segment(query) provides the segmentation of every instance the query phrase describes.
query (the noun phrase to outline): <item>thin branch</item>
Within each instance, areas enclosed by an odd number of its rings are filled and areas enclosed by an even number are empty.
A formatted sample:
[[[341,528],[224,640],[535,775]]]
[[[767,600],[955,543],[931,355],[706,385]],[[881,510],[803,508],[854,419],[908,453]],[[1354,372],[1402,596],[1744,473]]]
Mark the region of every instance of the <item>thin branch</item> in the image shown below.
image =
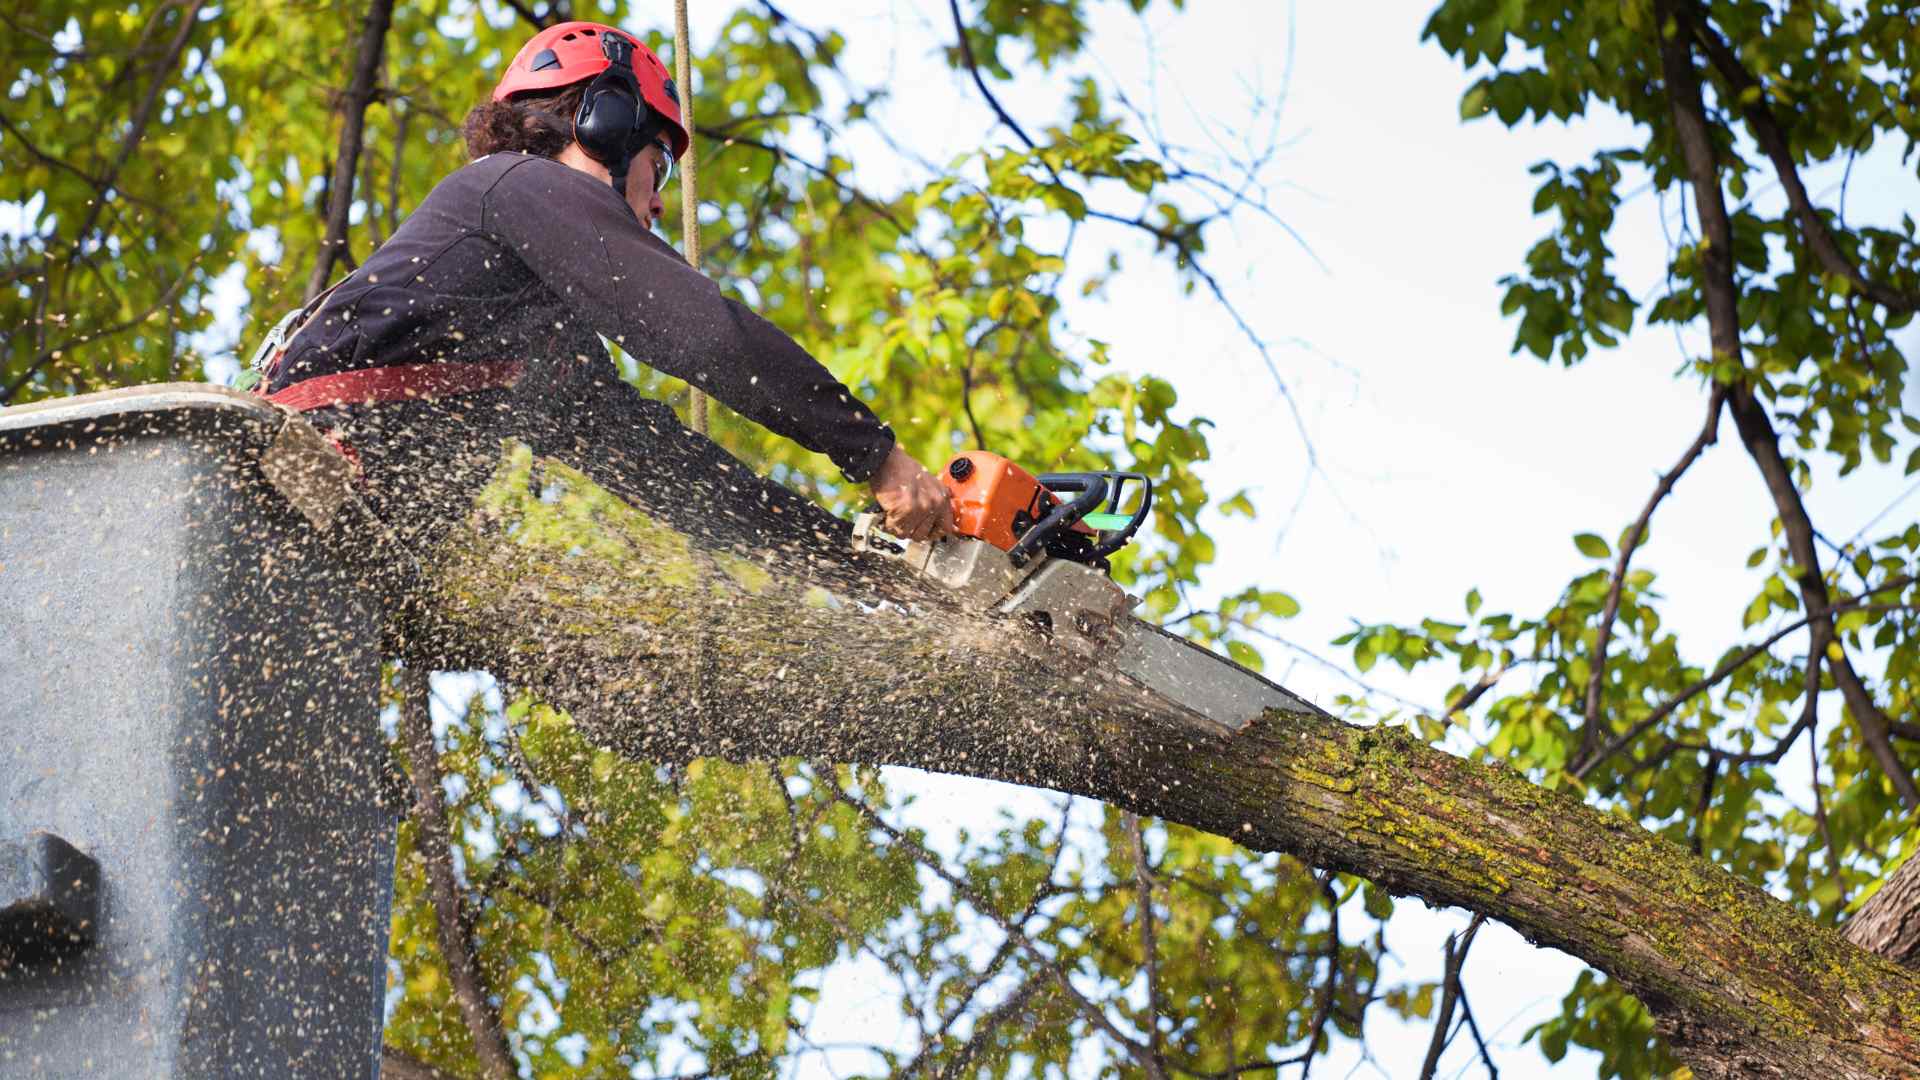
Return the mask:
[[[1269,343],[1260,335],[1226,294],[1218,279],[1200,263],[1192,239],[1221,214],[1209,215],[1184,224],[1184,232],[1156,226],[1141,216],[1132,217],[1088,207],[1085,216],[1135,228],[1154,236],[1176,252],[1178,264],[1200,280],[1229,316],[1243,336],[1255,347],[1288,409],[1307,456],[1310,472],[1320,471],[1317,450],[1295,399],[1273,358]],[[1005,108],[986,83],[971,46],[957,0],[947,0],[964,61],[973,82],[1001,123],[1010,129],[1032,152],[1038,145]],[[1064,186],[1064,180],[1052,166],[1042,162],[1057,184]]]
[[[1717,431],[1725,396],[1725,389],[1717,385],[1710,390],[1707,419],[1701,431],[1672,469],[1662,476],[1653,493],[1621,542],[1597,630],[1585,700],[1585,717],[1581,733],[1581,744],[1575,760],[1582,760],[1595,750],[1602,728],[1601,707],[1611,634],[1623,596],[1625,579],[1633,555],[1646,535],[1653,514],[1678,480],[1717,438]]]
[[[1497,1080],[1498,1071],[1485,1038],[1479,1028],[1471,1009],[1469,1000],[1463,993],[1460,998],[1460,1006],[1466,1026],[1473,1037],[1482,1062],[1485,1067],[1490,1080]]]
[[[52,168],[72,174],[97,192],[101,192],[103,186],[100,180],[69,162],[49,154],[37,147],[22,130],[8,120],[4,113],[0,113],[0,130],[9,133],[22,146],[29,156]]]
[[[154,304],[132,317],[102,328],[77,334],[41,351],[0,393],[0,406],[9,403],[48,364],[81,345],[118,335],[145,323],[157,313],[171,305],[192,279],[192,272],[203,253],[196,253],[193,259]]]
[[[1920,309],[1920,293],[1903,292],[1882,282],[1873,281],[1841,251],[1819,210],[1814,206],[1802,180],[1781,123],[1767,103],[1767,93],[1693,0],[1675,5],[1675,11],[1686,24],[1729,89],[1725,102],[1738,106],[1757,144],[1772,164],[1810,250],[1828,272],[1847,279],[1866,297],[1897,315]]]
[[[383,1045],[382,1050],[379,1075],[384,1080],[463,1080],[463,1078],[419,1060],[408,1053],[391,1045]]]
[[[392,110],[396,125],[394,144],[385,210],[388,235],[398,231],[401,221],[400,203],[403,174],[403,159],[411,122],[412,108],[399,108],[397,102]]]
[[[940,1080],[956,1080],[965,1075],[967,1067],[980,1050],[999,1028],[1024,1013],[1031,998],[1043,985],[1043,977],[1036,973],[1021,983],[1007,999],[979,1019],[967,1041],[938,1074]]]
[[[904,849],[949,885],[957,896],[991,920],[1037,964],[1041,966],[1080,1013],[1131,1057],[1146,1074],[1158,1080],[1167,1080],[1166,1073],[1145,1047],[1118,1030],[1102,1009],[1089,1000],[1075,988],[1055,958],[1049,956],[1021,929],[996,911],[992,904],[967,881],[951,872],[940,858],[913,838],[888,823],[865,802],[850,795],[833,776],[828,779],[839,801],[854,809],[875,828]]]
[[[402,719],[416,797],[413,815],[416,828],[416,849],[427,873],[443,959],[463,1019],[472,1038],[476,1055],[488,1080],[513,1080],[518,1074],[501,1020],[482,988],[477,961],[468,938],[461,894],[453,869],[451,846],[430,713],[429,673],[421,666],[403,668]]]
[[[963,58],[973,82],[1001,123],[1011,130],[1031,151],[1037,149],[1036,143],[1002,105],[986,83],[977,63],[959,7],[957,0],[949,0],[949,8]]]
[[[1461,971],[1476,934],[1485,920],[1485,915],[1476,913],[1463,933],[1459,935],[1449,934],[1444,946],[1445,962],[1441,1006],[1421,1072],[1421,1080],[1432,1080],[1439,1063],[1439,1058],[1452,1037],[1453,1018],[1456,1007],[1465,999],[1461,981]]]
[[[1299,1057],[1303,1077],[1308,1074],[1337,999],[1340,980],[1340,952],[1342,945],[1339,912],[1339,899],[1333,887],[1334,873],[1326,872],[1318,875],[1322,897],[1327,906],[1329,921],[1326,946],[1321,958],[1326,965],[1326,980],[1320,990],[1314,1013],[1308,1024],[1305,1046]]]
[[[1129,812],[1124,814],[1134,856],[1136,901],[1139,921],[1144,970],[1147,984],[1147,1006],[1148,1052],[1164,1070],[1165,1060],[1159,1024],[1162,1002],[1153,898],[1153,880],[1148,864],[1144,835],[1139,817]]]
[[[790,27],[805,35],[814,43],[816,54],[825,50],[826,40],[823,35],[796,21],[768,0],[761,0],[761,6],[765,9],[775,25]]]
[[[163,58],[155,68],[154,77],[118,146],[111,164],[97,181],[101,196],[92,201],[74,236],[72,252],[78,254],[106,206],[106,193],[114,187],[123,168],[144,135],[171,74],[186,46],[206,0],[194,0],[183,13],[180,25]]]
[[[544,29],[557,22],[558,8],[549,4],[548,15],[544,18],[538,15],[522,0],[500,0],[524,20],[537,29]]]
[[[1825,808],[1820,775],[1819,739],[1808,739],[1811,781],[1816,823],[1826,848],[1828,873],[1838,892],[1837,905],[1845,906],[1846,890],[1840,870],[1841,852],[1833,837]],[[1820,685],[1817,658],[1810,658],[1803,723],[1807,715],[1815,713]]]
[[[1696,856],[1703,854],[1705,818],[1712,804],[1712,799],[1724,758],[1716,753],[1709,753],[1707,763],[1702,771],[1699,794],[1694,812],[1689,823],[1689,846]],[[1797,727],[1789,737],[1798,737]],[[1787,745],[1789,741],[1782,739],[1782,745]]]
[[[359,157],[363,150],[365,115],[373,97],[393,8],[393,0],[370,0],[363,23],[353,75],[341,103],[344,120],[330,186],[324,237],[304,294],[304,302],[311,303],[326,287],[336,259],[347,256],[349,213],[352,205]]]
[[[1684,704],[1722,682],[1750,661],[1766,652],[1781,640],[1817,619],[1856,609],[1888,609],[1904,606],[1869,604],[1864,598],[1883,592],[1904,587],[1913,579],[1902,577],[1870,590],[1860,598],[1840,604],[1822,612],[1811,613],[1784,626],[1766,639],[1727,658],[1710,673],[1661,704],[1635,725],[1615,738],[1590,759],[1568,770],[1575,779],[1583,779],[1602,763],[1625,748]]]

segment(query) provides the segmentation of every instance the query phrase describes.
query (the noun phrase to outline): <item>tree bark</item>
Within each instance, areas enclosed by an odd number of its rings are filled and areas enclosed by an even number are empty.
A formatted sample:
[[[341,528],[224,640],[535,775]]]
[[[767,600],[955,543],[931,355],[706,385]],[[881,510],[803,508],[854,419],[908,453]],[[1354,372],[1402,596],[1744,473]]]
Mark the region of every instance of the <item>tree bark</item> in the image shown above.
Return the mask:
[[[844,552],[845,527],[793,497],[774,495],[737,465],[676,461],[663,449],[646,458],[648,472],[670,477],[676,497],[644,512],[570,469],[516,449],[427,561],[424,606],[434,620],[409,629],[408,647],[487,669],[564,707],[592,738],[652,761],[711,756],[742,760],[790,755],[917,767],[1078,793],[1370,879],[1394,892],[1484,913],[1608,972],[1650,1008],[1675,1051],[1702,1076],[1878,1078],[1920,1070],[1920,974],[1857,947],[1746,882],[1637,826],[1509,771],[1453,758],[1396,729],[1351,727],[1314,708],[1265,715],[1236,732],[1200,723],[1054,651],[1022,625],[975,616],[911,594],[916,585],[889,566],[863,567]],[[760,547],[733,552],[689,537],[729,513],[727,500],[764,507]]]
[[[1920,967],[1920,858],[1910,858],[1867,901],[1844,928],[1844,937],[1853,944],[1910,967]]]
[[[344,119],[339,148],[331,175],[324,237],[304,294],[304,302],[310,302],[324,290],[337,259],[346,252],[349,215],[364,137],[365,113],[373,98],[386,36],[391,20],[393,0],[370,0],[364,20],[351,81],[342,101]]]

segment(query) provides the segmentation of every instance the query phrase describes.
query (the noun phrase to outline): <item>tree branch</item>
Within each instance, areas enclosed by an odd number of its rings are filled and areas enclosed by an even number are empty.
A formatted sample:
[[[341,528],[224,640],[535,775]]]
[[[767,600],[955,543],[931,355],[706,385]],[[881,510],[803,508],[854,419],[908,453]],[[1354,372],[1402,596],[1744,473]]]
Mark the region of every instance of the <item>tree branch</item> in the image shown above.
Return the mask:
[[[1672,490],[1676,482],[1716,439],[1725,391],[1716,384],[1710,392],[1707,418],[1700,433],[1669,472],[1662,476],[1652,495],[1622,541],[1597,629],[1585,699],[1585,716],[1576,761],[1583,760],[1594,751],[1602,730],[1601,703],[1612,630],[1622,599],[1625,578],[1633,555],[1645,536],[1652,516],[1661,502]]]
[[[456,1075],[426,1063],[391,1045],[384,1045],[382,1049],[380,1074],[381,1080],[464,1080]]]
[[[1422,1080],[1433,1080],[1440,1056],[1452,1038],[1454,1009],[1465,999],[1461,981],[1461,970],[1474,938],[1485,919],[1485,915],[1475,914],[1461,935],[1449,934],[1444,945],[1445,962],[1441,1005],[1420,1075]]]
[[[1742,63],[1733,49],[1712,25],[1694,0],[1678,4],[1675,12],[1682,18],[1729,89],[1724,101],[1740,110],[1758,146],[1771,162],[1801,229],[1809,250],[1828,272],[1849,280],[1860,293],[1898,315],[1920,308],[1920,293],[1902,292],[1884,283],[1871,280],[1840,249],[1831,230],[1811,200],[1802,179],[1782,125],[1768,105],[1766,91]]]
[[[998,913],[988,899],[977,892],[969,882],[951,872],[940,858],[914,839],[884,820],[864,801],[853,797],[840,785],[836,777],[828,779],[838,799],[861,814],[872,826],[887,835],[890,840],[907,850],[951,887],[956,895],[994,922],[1037,964],[1041,966],[1082,1015],[1111,1039],[1139,1065],[1145,1073],[1156,1080],[1168,1080],[1164,1070],[1147,1049],[1120,1031],[1098,1006],[1091,1002],[1073,986],[1057,960],[1046,955],[1023,930]]]
[[[302,301],[310,304],[326,287],[336,260],[347,252],[349,221],[359,157],[362,151],[366,110],[373,99],[386,36],[391,21],[393,0],[369,0],[351,81],[341,104],[345,117],[331,179],[324,237]]]
[[[0,393],[0,405],[8,404],[48,364],[61,357],[70,350],[85,344],[118,335],[145,323],[157,313],[174,302],[192,278],[192,271],[203,253],[197,253],[191,262],[168,287],[154,304],[132,317],[96,330],[77,334],[41,351]]]
[[[1851,610],[1884,606],[1868,603],[1864,597],[1907,586],[1912,579],[1900,578],[1870,590],[1861,597],[1838,605],[1822,613],[1811,613],[1786,625],[1767,638],[1722,661],[1712,672],[1661,704],[1635,725],[1615,738],[1589,760],[1568,770],[1577,779],[1583,779],[1602,763],[1625,748],[1688,701],[1722,682],[1750,661],[1766,652],[1781,640],[1818,619]]]
[[[135,112],[109,166],[98,178],[97,188],[101,196],[93,200],[75,233],[69,261],[80,252],[88,235],[92,232],[107,204],[106,194],[116,185],[120,174],[136,147],[143,138],[170,75],[183,53],[206,0],[194,0],[182,14],[182,20],[162,59],[156,66],[153,79]]]
[[[1062,669],[1058,653],[1008,622],[965,614],[893,566],[848,555],[844,522],[696,446],[647,463],[651,474],[714,478],[716,504],[694,508],[649,499],[647,517],[688,536],[686,545],[601,544],[617,521],[578,521],[539,501],[483,498],[494,515],[451,514],[434,570],[419,599],[434,615],[422,647],[493,671],[508,684],[536,687],[589,738],[641,760],[680,760],[703,755],[755,762],[789,755],[955,772],[1080,794],[1367,879],[1393,892],[1480,911],[1606,972],[1649,1007],[1673,1050],[1704,1079],[1759,1074],[1865,1080],[1903,1072],[1920,1052],[1905,1018],[1920,1014],[1920,974],[1862,950],[1761,889],[1616,815],[1602,813],[1566,787],[1548,791],[1514,772],[1444,754],[1401,729],[1344,725],[1302,701],[1233,723],[1208,723],[1121,684]],[[738,520],[764,548],[783,551],[782,574],[751,587],[732,581],[707,552],[715,519]],[[858,603],[820,605],[815,588],[846,596],[898,596],[939,616],[919,619]],[[642,477],[614,459],[584,492],[645,492]],[[1018,927],[1006,935],[1038,962],[1049,951]],[[942,877],[969,906],[980,894],[951,870]],[[1143,1073],[1152,1058],[1113,1043]],[[1084,1023],[1104,1042],[1113,1018]],[[525,478],[507,471],[497,483],[515,491]],[[704,634],[697,685],[692,639]],[[1334,1015],[1352,1017],[1343,993]]]
[[[1688,40],[1677,32],[1688,20],[1688,0],[1655,0],[1656,22],[1665,81],[1676,134],[1695,195],[1705,243],[1701,252],[1700,280],[1706,299],[1710,341],[1716,355],[1744,365],[1733,254],[1733,235],[1722,192],[1702,95]],[[1758,467],[1774,502],[1793,557],[1795,575],[1806,609],[1822,613],[1831,634],[1831,605],[1822,573],[1813,528],[1766,411],[1745,379],[1728,386],[1728,403],[1744,445]],[[1909,810],[1920,810],[1920,790],[1888,741],[1887,721],[1841,649],[1830,668],[1865,743]]]
[[[1844,928],[1843,935],[1853,944],[1910,967],[1920,968],[1920,855],[1908,859],[1861,907]]]
[[[411,665],[402,670],[402,721],[416,797],[413,815],[416,828],[416,849],[426,869],[443,959],[463,1019],[472,1038],[477,1058],[488,1080],[512,1080],[519,1075],[500,1019],[482,987],[478,965],[467,935],[462,898],[454,872],[437,753],[431,732],[429,674],[423,666]]]
[[[1001,123],[1014,133],[1029,150],[1038,149],[1035,142],[1001,104],[986,83],[977,63],[958,4],[957,0],[948,0],[952,21],[956,32],[961,53],[973,82]]]
[[[1036,972],[1022,982],[1004,1001],[979,1019],[967,1041],[939,1073],[940,1080],[955,1080],[967,1074],[966,1069],[974,1057],[1000,1027],[1025,1012],[1028,1002],[1043,987],[1044,977]]]
[[[1159,1025],[1162,1001],[1153,902],[1153,886],[1140,817],[1127,812],[1124,817],[1128,829],[1135,866],[1135,886],[1144,971],[1147,984],[1147,1006],[1148,1052],[1164,1072],[1166,1065]]]

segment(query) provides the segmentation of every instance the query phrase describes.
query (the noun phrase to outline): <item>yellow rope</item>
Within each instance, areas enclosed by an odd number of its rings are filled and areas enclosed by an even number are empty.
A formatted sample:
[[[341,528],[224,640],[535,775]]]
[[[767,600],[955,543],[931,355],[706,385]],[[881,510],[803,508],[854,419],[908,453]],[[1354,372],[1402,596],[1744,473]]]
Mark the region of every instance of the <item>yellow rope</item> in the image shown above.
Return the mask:
[[[688,23],[687,0],[675,0],[675,63],[682,125],[689,137],[689,146],[679,165],[682,212],[684,257],[694,269],[699,270],[702,262],[697,201],[697,165],[691,137],[694,129],[692,77]],[[708,429],[708,395],[694,387],[691,393],[691,425],[693,430],[704,435]]]

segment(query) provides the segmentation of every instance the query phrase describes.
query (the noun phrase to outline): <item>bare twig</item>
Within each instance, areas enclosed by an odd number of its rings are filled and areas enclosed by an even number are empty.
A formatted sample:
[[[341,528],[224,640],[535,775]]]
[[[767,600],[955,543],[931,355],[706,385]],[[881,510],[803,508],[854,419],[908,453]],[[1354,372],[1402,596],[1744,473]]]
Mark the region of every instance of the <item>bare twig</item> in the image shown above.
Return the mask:
[[[1000,1027],[1024,1013],[1030,1000],[1044,986],[1044,977],[1036,973],[1025,980],[1000,1004],[979,1019],[967,1041],[946,1064],[937,1075],[943,1080],[954,1080],[967,1074],[967,1067],[975,1056]]]
[[[42,150],[32,142],[25,133],[0,113],[0,131],[4,131],[13,137],[29,156],[52,168],[69,173],[99,193],[103,186],[100,180],[76,166]]]
[[[1008,112],[987,85],[977,63],[958,4],[957,0],[949,0],[949,8],[962,55],[973,82],[1001,123],[1014,133],[1029,150],[1037,149],[1037,144]]]
[[[102,197],[93,200],[74,235],[72,254],[78,255],[107,205],[105,194],[115,186],[121,172],[149,126],[155,109],[198,21],[199,14],[207,0],[194,0],[186,10],[162,60],[155,66],[154,75],[119,144],[108,168],[99,176],[97,185]]]
[[[1833,838],[1825,808],[1820,775],[1819,739],[1808,739],[1810,766],[1810,774],[1816,821],[1819,832],[1826,847],[1828,875],[1839,891],[1837,903],[1844,906],[1846,891],[1840,865],[1842,853]],[[1817,665],[1810,662],[1805,711],[1811,714],[1816,708],[1820,681]]]

